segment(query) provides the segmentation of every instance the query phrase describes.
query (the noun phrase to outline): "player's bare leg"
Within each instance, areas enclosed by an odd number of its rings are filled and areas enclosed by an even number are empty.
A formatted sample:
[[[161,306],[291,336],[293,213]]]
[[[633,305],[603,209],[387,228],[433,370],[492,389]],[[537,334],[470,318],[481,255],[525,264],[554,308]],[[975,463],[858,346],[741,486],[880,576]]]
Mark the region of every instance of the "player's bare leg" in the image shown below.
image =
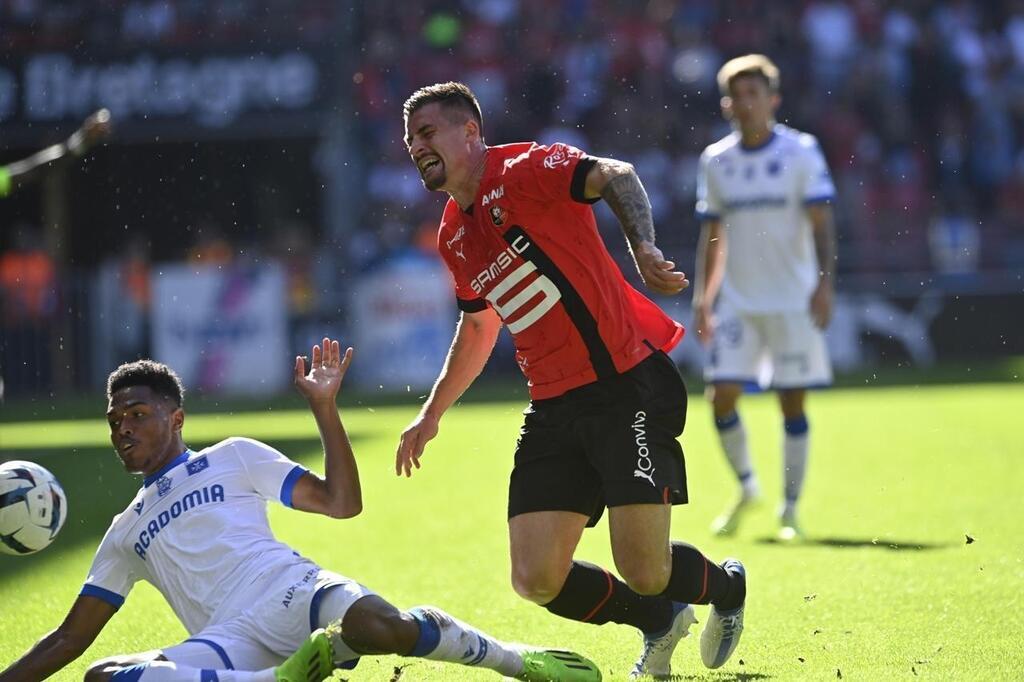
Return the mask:
[[[659,636],[673,628],[677,613],[675,605],[666,597],[641,595],[624,582],[599,566],[571,558],[589,518],[584,515],[570,512],[531,512],[512,517],[509,521],[514,588],[522,597],[542,605],[550,612],[568,619],[595,624],[611,622],[631,625],[643,632]],[[644,578],[649,589],[652,583],[662,579],[662,574]],[[630,564],[637,576],[642,572],[639,565]],[[662,536],[667,549],[667,536],[663,531]]]
[[[711,529],[717,535],[730,535],[736,532],[744,514],[757,504],[761,496],[756,475],[751,464],[745,428],[737,412],[737,405],[744,389],[740,383],[723,382],[710,385],[707,392],[712,405],[716,428],[722,449],[738,481],[740,490],[735,501],[720,515],[713,521]]]
[[[780,511],[780,526],[778,536],[781,541],[790,541],[799,539],[802,535],[797,519],[797,504],[801,493],[806,472],[809,446],[809,427],[804,408],[806,393],[806,389],[790,389],[779,391],[778,396],[784,419],[783,458],[784,501]]]
[[[666,504],[633,504],[609,508],[610,531],[613,553],[617,565],[631,586],[670,601],[672,608],[671,617],[660,632],[645,632],[643,652],[633,671],[636,676],[644,674],[666,676],[671,674],[671,656],[677,643],[688,634],[688,627],[696,622],[691,604],[712,604],[722,612],[741,608],[745,598],[745,581],[708,559],[696,548],[686,543],[670,541],[671,506]]]
[[[542,649],[498,640],[435,607],[418,607],[404,613],[377,595],[360,598],[348,609],[343,618],[328,625],[326,631],[338,663],[351,656],[365,654],[397,654],[491,669],[503,675],[531,681],[562,680],[569,682],[593,682],[601,679],[600,672],[590,661],[572,652]],[[329,592],[321,607],[327,611],[331,609]]]
[[[513,587],[518,594],[525,599],[541,605],[546,605],[558,596],[573,566],[573,557],[588,520],[586,516],[572,512],[554,511],[524,513],[509,519],[510,549]]]

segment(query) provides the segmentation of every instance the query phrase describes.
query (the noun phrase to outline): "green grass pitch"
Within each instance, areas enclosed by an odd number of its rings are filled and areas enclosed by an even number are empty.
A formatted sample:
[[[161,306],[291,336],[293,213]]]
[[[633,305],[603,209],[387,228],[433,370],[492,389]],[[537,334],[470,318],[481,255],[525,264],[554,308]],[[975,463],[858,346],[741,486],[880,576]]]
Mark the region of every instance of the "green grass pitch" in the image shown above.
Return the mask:
[[[714,558],[741,556],[750,571],[747,628],[735,657],[719,672],[702,668],[694,637],[681,643],[673,662],[678,679],[743,680],[1024,679],[1024,392],[1018,383],[825,391],[811,396],[812,454],[801,514],[810,540],[796,547],[770,543],[780,482],[780,420],[771,396],[748,396],[742,406],[767,502],[734,539],[711,539],[707,526],[734,492],[715,439],[707,406],[694,395],[685,437],[691,504],[675,508],[673,537],[693,542]],[[638,635],[627,626],[586,626],[562,620],[520,600],[510,588],[505,519],[506,486],[522,403],[465,404],[450,412],[412,480],[395,478],[392,461],[398,435],[416,407],[347,407],[341,410],[357,451],[364,486],[365,512],[354,520],[332,521],[273,506],[271,520],[279,537],[324,566],[364,582],[401,607],[432,603],[505,639],[578,649],[598,662],[608,680],[624,679],[638,650]],[[107,441],[100,406],[92,420],[0,423],[0,459],[31,459],[53,470],[69,494],[70,518],[56,544],[36,556],[0,559],[0,668],[60,621],[80,587],[95,548],[112,515],[124,508],[139,482],[122,471]],[[319,445],[311,417],[298,410],[191,415],[185,425],[186,442],[198,448],[232,434],[264,439],[306,465],[319,468]],[[177,643],[186,634],[155,590],[141,583],[90,650],[55,679],[80,679],[89,661],[105,656]],[[355,671],[335,674],[347,680],[489,680],[492,674],[417,659],[366,658]],[[605,522],[585,535],[577,556],[611,566]]]

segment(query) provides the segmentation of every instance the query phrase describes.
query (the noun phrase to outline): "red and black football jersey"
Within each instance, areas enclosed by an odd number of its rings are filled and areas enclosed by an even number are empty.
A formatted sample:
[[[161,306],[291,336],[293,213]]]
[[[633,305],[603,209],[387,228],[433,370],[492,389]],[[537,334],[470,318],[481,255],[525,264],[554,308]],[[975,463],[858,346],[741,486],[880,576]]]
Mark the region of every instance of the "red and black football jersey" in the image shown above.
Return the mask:
[[[522,143],[489,147],[479,191],[471,207],[464,211],[451,199],[446,206],[439,231],[438,249],[454,277],[458,306],[465,312],[477,312],[492,306],[513,335],[518,363],[528,380],[532,399],[552,398],[593,381],[627,371],[656,349],[668,351],[682,339],[684,329],[625,280],[601,239],[590,203],[584,196],[585,177],[597,160],[566,144]]]

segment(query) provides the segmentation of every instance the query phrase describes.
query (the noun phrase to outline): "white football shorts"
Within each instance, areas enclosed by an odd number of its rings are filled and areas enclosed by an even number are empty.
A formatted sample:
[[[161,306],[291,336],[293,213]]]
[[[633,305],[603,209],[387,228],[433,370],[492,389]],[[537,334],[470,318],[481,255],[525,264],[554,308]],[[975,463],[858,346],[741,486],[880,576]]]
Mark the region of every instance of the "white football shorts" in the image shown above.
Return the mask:
[[[708,383],[739,383],[749,387],[774,390],[823,387],[832,384],[832,371],[824,332],[816,327],[808,310],[765,314],[735,313],[723,304],[717,312],[718,321],[709,351],[704,377]]]
[[[331,603],[339,613],[323,614],[332,621],[343,617],[348,608],[361,598],[375,593],[353,580],[304,562],[268,590],[264,599],[232,618],[210,626],[180,643],[162,650],[163,655],[173,663],[201,669],[255,671],[278,666],[305,642],[311,632],[324,624],[324,619],[319,612],[320,601],[328,589],[332,591]],[[342,661],[358,658],[359,654],[349,651],[335,651],[336,661]]]

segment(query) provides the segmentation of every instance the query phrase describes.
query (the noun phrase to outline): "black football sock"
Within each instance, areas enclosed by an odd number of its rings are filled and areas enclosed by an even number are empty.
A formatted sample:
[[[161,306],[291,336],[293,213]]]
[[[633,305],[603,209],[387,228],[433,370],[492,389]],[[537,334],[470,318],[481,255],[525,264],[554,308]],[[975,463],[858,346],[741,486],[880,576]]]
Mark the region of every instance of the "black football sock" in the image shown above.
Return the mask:
[[[575,560],[559,595],[543,607],[553,614],[576,621],[597,624],[612,622],[631,625],[646,633],[662,632],[671,624],[673,609],[671,601],[665,597],[640,595],[607,571],[595,565]]]
[[[672,572],[667,587],[661,594],[671,600],[693,604],[714,604],[718,609],[727,610],[740,606],[745,598],[745,582],[740,575],[734,576],[719,565],[706,558],[701,552],[691,545],[680,542],[672,542]]]

